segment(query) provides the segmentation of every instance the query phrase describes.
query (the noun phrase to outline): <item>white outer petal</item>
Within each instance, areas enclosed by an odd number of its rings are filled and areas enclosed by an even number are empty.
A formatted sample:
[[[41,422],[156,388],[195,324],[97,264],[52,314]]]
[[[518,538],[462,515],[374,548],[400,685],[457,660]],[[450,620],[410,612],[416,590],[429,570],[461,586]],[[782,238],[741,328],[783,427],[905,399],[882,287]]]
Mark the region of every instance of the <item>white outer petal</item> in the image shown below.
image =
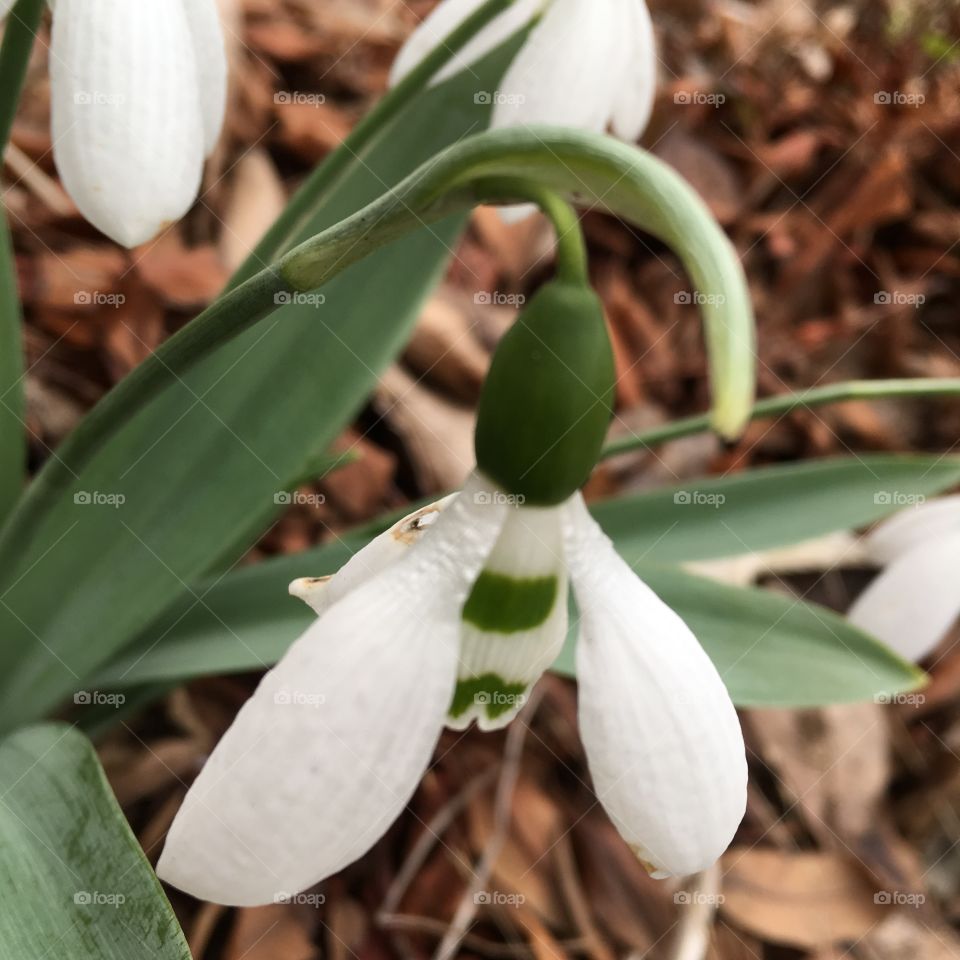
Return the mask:
[[[624,32],[622,0],[554,0],[503,77],[493,114],[492,128],[535,124],[556,124],[600,132],[605,130],[613,115],[615,102],[624,80],[631,49]]]
[[[913,661],[921,660],[935,649],[960,614],[960,586],[957,575],[960,564],[960,531],[937,537],[898,556],[879,574],[856,600],[847,615],[850,622],[881,640],[904,658]]]
[[[483,0],[441,0],[431,13],[418,25],[398,53],[390,72],[390,84],[394,85],[415,67],[455,29],[481,6]],[[437,84],[474,64],[512,36],[534,17],[544,4],[544,0],[515,0],[511,7],[492,21],[469,41],[433,78],[432,84]]]
[[[422,508],[406,516],[359,551],[333,576],[316,578],[300,578],[292,582],[289,587],[290,594],[301,599],[318,614],[322,614],[338,600],[404,556],[410,547],[428,531],[444,509],[456,498],[457,494],[452,494],[439,501]]]
[[[622,85],[616,100],[612,121],[612,130],[616,136],[628,142],[634,142],[639,139],[648,124],[655,103],[657,74],[657,52],[653,24],[645,0],[616,0],[627,7],[624,11],[625,22],[629,23],[628,35],[633,41]]]
[[[475,477],[426,538],[410,550],[403,563],[392,565],[329,609],[291,648],[242,709],[195,781],[169,832],[157,873],[165,880],[199,898],[232,905],[262,905],[303,890],[349,864],[369,849],[406,805],[430,759],[454,686],[462,604],[502,524],[505,507],[473,503],[480,482]]]
[[[53,20],[51,66],[53,153],[64,186],[86,219],[119,243],[131,247],[150,239],[166,224],[183,216],[197,195],[202,171],[203,135],[193,46],[182,3],[160,0],[58,0]]]
[[[227,59],[217,0],[182,0],[189,25],[195,57],[198,93],[204,132],[205,155],[211,153],[221,133],[225,115],[227,88]]]
[[[902,510],[883,522],[864,537],[864,546],[870,559],[879,564],[886,564],[923,543],[927,543],[936,538],[953,533],[960,533],[960,494],[934,499],[916,506]]]
[[[566,636],[568,620],[568,582],[562,540],[560,508],[519,507],[509,512],[497,541],[484,565],[484,570],[519,578],[554,576],[558,579],[556,600],[548,618],[537,628],[511,633],[487,632],[464,620],[462,627],[462,639],[457,680],[470,680],[493,672],[509,684],[526,683],[528,690],[553,663],[559,654]],[[464,713],[457,717],[448,717],[447,725],[454,729],[465,729],[474,719],[481,730],[499,729],[508,724],[524,705],[527,697],[524,693],[505,711],[492,719],[484,702],[476,702]]]
[[[744,813],[747,793],[747,764],[740,725],[730,697],[712,662],[683,621],[638,579],[588,513],[580,495],[567,503],[568,563],[582,619],[577,654],[580,728],[597,796],[625,840],[655,876],[684,875],[703,870],[718,859],[732,839]]]
[[[16,0],[0,0],[0,19],[3,19],[9,12]]]

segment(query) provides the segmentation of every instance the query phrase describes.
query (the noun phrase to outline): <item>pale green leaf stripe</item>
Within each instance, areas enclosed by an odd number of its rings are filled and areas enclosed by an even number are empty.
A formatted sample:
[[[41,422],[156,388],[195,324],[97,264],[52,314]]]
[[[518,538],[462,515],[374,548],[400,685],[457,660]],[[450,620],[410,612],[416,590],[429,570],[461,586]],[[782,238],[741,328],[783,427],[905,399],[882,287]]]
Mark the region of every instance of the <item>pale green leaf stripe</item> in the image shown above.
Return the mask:
[[[900,498],[928,496],[960,481],[960,458],[866,456],[785,467],[764,468],[721,481],[710,481],[709,493],[723,492],[731,511],[722,520],[713,509],[679,511],[665,533],[663,513],[673,494],[660,492],[625,497],[595,506],[595,514],[630,562],[653,558],[686,561],[737,553],[745,535],[756,550],[782,546],[838,529],[866,525],[899,509],[893,498],[875,497],[875,492],[896,492]],[[231,574],[203,595],[203,606],[179,605],[138,640],[137,649],[105,671],[97,682],[105,688],[257,669],[274,662],[311,620],[310,611],[286,595],[286,585],[298,576],[332,574],[376,532],[376,528],[297,557],[285,557]],[[852,655],[843,642],[880,662],[879,672],[894,686],[910,687],[916,676],[889,659],[889,654],[825,611],[794,612],[782,627],[778,619],[790,603],[769,593],[756,613],[739,601],[754,594],[731,590],[730,624],[719,635],[719,656],[723,657],[733,632],[742,626],[741,644],[760,638],[774,660],[808,630],[807,649],[819,656],[824,648],[833,649],[842,667]],[[826,683],[820,700],[815,688],[828,668],[811,659],[807,664],[805,695],[813,702],[829,703],[836,684]],[[752,702],[765,678],[739,675],[734,693]],[[848,689],[851,700],[873,694],[862,686]],[[716,592],[689,595],[716,605]],[[697,610],[688,611],[680,594],[677,605],[683,615],[695,617]],[[785,510],[783,497],[797,497],[797,507]],[[780,669],[782,684],[792,679]],[[700,635],[706,645],[711,646],[711,636]],[[794,669],[792,652],[785,663]],[[705,489],[702,482],[686,489]],[[872,674],[861,677],[872,685]],[[756,661],[747,659],[743,671]],[[769,703],[779,702],[771,692]]]
[[[723,478],[695,480],[670,488],[597,502],[592,507],[595,516],[631,560],[649,559],[660,563],[715,559],[793,544],[837,530],[863,527],[960,482],[960,456],[871,455],[851,458],[839,458],[758,469]]]
[[[190,952],[160,885],[120,810],[89,742],[73,728],[59,723],[26,728],[0,743],[0,783],[4,784],[0,816],[0,956],[14,960],[45,957],[75,960],[132,960],[142,957],[154,960],[190,960]]]

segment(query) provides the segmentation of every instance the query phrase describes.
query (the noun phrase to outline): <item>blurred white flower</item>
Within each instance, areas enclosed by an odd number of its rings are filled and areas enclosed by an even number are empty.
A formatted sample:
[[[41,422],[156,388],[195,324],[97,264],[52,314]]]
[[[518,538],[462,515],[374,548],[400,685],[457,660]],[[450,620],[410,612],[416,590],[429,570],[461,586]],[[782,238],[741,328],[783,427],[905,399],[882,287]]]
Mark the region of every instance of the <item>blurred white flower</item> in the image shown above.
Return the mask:
[[[476,91],[480,102],[493,103],[492,128],[534,124],[553,124],[603,132],[609,127],[620,138],[632,142],[638,139],[649,121],[655,94],[657,56],[651,19],[644,0],[517,0],[502,14],[493,20],[438,73],[437,82],[464,70],[512,36],[540,11],[544,11],[495,91]],[[483,0],[443,0],[417,28],[396,57],[391,76],[392,82],[397,82],[482,4]]]
[[[212,149],[220,133],[225,109],[226,59],[215,0],[55,0],[50,59],[53,154],[65,188],[85,218],[118,243],[131,247],[146,241],[189,209],[198,194],[205,153]]]
[[[554,659],[565,635],[568,570],[583,617],[577,656],[581,732],[597,796],[632,849],[655,876],[695,873],[716,861],[731,840],[745,809],[747,772],[743,740],[736,713],[717,671],[686,625],[637,578],[590,516],[579,493],[557,507],[527,507],[474,473],[461,494],[410,516],[362,550],[334,578],[294,581],[290,591],[308,602],[320,616],[263,680],[214,751],[189,792],[169,832],[157,872],[162,878],[200,898],[239,906],[271,903],[280,891],[302,891],[354,861],[370,848],[405,807],[427,767],[444,724],[500,727],[522,707],[527,690]]]
[[[906,659],[920,661],[934,650],[960,615],[960,587],[956,574],[960,564],[960,496],[949,496],[915,506],[894,515],[866,536],[863,543],[866,557],[884,568],[849,609],[848,617],[852,623],[881,640]]]

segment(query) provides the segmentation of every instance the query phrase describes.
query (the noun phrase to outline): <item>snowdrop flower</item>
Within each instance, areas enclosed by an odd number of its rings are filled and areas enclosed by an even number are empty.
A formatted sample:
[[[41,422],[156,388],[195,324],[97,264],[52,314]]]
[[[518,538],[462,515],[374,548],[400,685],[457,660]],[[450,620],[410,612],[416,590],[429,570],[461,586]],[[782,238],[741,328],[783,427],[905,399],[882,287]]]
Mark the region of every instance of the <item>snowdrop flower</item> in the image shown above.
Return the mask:
[[[542,11],[542,15],[495,91],[477,91],[480,102],[493,102],[492,128],[534,124],[556,124],[603,133],[609,126],[618,137],[630,142],[638,139],[649,121],[655,94],[657,57],[652,22],[644,0],[517,0],[475,37],[437,74],[436,83],[471,66],[513,35]],[[431,14],[421,23],[398,54],[392,69],[391,81],[396,83],[482,4],[482,0],[442,0]]]
[[[637,578],[590,516],[578,491],[596,462],[610,415],[614,370],[601,305],[586,287],[554,282],[531,299],[499,346],[480,401],[476,439],[478,467],[460,494],[403,521],[360,552],[331,580],[296,580],[290,590],[320,614],[246,703],[191,787],[167,837],[157,873],[170,883],[208,901],[254,906],[301,891],[350,864],[369,849],[402,811],[426,770],[443,726],[495,728],[507,723],[521,707],[531,686],[556,658],[567,631],[568,580],[582,612],[577,657],[580,727],[596,794],[624,838],[653,875],[689,874],[714,863],[731,840],[745,810],[747,773],[743,740],[735,710],[713,664],[683,621]]]
[[[863,543],[867,558],[882,566],[882,571],[856,600],[848,613],[851,622],[881,640],[906,659],[918,661],[930,654],[943,639],[960,614],[960,591],[957,584],[956,571],[960,562],[960,494],[930,501],[898,513],[867,535]]]
[[[85,218],[118,243],[131,247],[146,241],[189,209],[199,192],[204,156],[214,147],[223,123],[226,85],[226,59],[215,0],[55,0],[50,61],[53,153],[64,186]]]

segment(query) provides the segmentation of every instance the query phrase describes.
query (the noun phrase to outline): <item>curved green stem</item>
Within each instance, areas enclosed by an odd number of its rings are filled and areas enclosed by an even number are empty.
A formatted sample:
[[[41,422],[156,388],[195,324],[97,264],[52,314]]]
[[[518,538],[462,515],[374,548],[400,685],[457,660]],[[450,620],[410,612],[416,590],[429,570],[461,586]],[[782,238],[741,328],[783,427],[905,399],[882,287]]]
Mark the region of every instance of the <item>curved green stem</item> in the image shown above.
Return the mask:
[[[960,379],[941,378],[850,381],[764,399],[755,405],[750,415],[750,421],[788,414],[797,410],[844,402],[882,399],[960,396]],[[708,431],[711,427],[708,415],[700,415],[675,421],[632,436],[611,442],[603,450],[600,458],[605,459],[631,451],[650,448],[670,441]]]
[[[0,139],[0,157],[5,151],[18,105],[32,48],[45,6],[45,0],[19,0],[8,14],[0,54]]]
[[[313,172],[296,193],[264,237],[230,280],[231,288],[252,276],[261,268],[286,252],[307,227],[313,215],[313,209],[318,200],[348,169],[356,160],[357,156],[429,83],[440,70],[484,27],[513,4],[517,0],[487,0],[455,29],[394,87],[388,91],[352,130],[342,143]]]
[[[711,346],[724,345],[729,332],[748,325],[715,369],[715,392],[739,387],[728,378],[744,364],[752,371],[752,350],[738,356],[751,343],[752,320],[744,277],[732,249],[701,200],[683,180],[657,158],[605,137],[566,129],[532,128],[488,132],[466,139],[436,156],[372,204],[291,250],[275,267],[267,268],[216,302],[155,352],[97,404],[42,469],[0,535],[0,565],[15,563],[48,500],[65,489],[110,437],[152,397],[210,353],[298,294],[311,292],[376,249],[405,234],[444,217],[486,202],[512,203],[543,200],[543,192],[602,205],[671,244],[714,306],[706,325],[725,327],[711,339]],[[579,270],[580,251],[565,254],[568,269]],[[562,212],[557,199],[549,201],[561,224],[574,213]],[[749,385],[737,405],[753,394]]]
[[[577,212],[569,203],[557,194],[548,190],[533,189],[529,191],[531,200],[537,203],[541,210],[550,220],[553,226],[556,238],[557,274],[564,281],[585,286],[589,284],[588,259],[585,241]]]

